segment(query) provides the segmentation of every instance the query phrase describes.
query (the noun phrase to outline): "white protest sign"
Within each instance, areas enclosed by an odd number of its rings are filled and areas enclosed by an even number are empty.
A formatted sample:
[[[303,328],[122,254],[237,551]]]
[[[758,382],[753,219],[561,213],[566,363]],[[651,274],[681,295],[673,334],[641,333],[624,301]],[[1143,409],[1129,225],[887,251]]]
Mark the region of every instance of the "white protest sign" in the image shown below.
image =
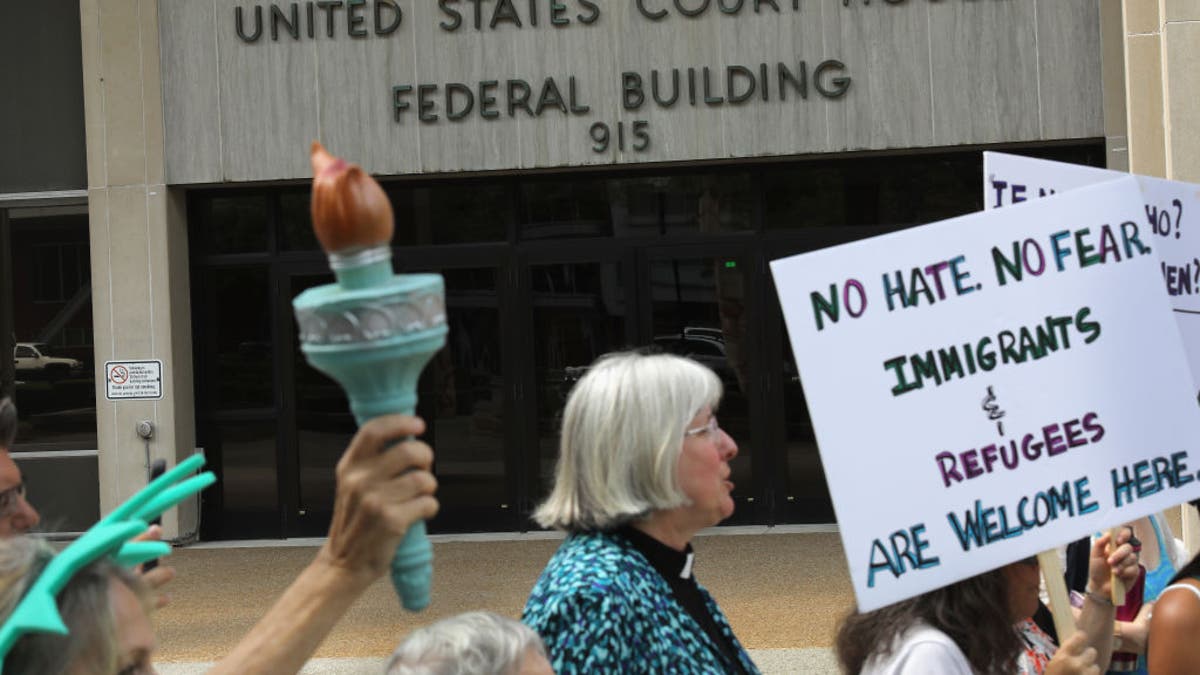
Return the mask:
[[[1136,176],[1143,195],[1144,211],[1138,225],[1142,238],[1155,249],[1163,282],[1176,315],[1177,326],[1182,334],[1194,383],[1200,388],[1200,185],[1145,176]],[[986,209],[993,209],[1036,198],[1109,181],[1131,175],[1122,172],[993,152],[984,152],[984,200]]]
[[[868,611],[965,578],[1200,495],[1200,412],[1185,368],[1183,351],[1148,237],[1134,226],[1145,216],[1137,180],[1127,179],[775,261],[772,268],[803,383],[860,610]]]

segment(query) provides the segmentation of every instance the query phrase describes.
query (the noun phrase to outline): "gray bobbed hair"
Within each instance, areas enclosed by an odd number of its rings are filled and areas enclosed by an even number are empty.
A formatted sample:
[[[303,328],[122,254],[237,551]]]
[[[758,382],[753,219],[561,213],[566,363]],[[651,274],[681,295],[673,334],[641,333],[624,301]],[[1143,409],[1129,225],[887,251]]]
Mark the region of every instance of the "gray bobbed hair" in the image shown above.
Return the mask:
[[[563,416],[560,450],[553,490],[533,515],[539,525],[571,531],[609,530],[654,512],[686,505],[689,501],[678,486],[675,473],[687,424],[706,407],[715,408],[723,394],[720,380],[710,369],[694,361],[675,355],[620,352],[601,357],[580,380],[570,393]]]
[[[545,657],[545,648],[539,636],[530,628],[514,620],[489,612],[478,611],[459,614],[413,632],[395,650],[385,669],[385,675],[516,675],[521,668],[523,660],[530,649]]]

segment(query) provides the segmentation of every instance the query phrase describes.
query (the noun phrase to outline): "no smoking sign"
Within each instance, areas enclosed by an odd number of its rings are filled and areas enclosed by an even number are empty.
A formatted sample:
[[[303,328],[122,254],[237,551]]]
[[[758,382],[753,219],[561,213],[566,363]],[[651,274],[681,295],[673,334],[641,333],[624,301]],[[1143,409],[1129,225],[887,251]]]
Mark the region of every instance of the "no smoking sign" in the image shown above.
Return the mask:
[[[106,383],[106,399],[111,400],[156,400],[162,398],[163,385],[162,378],[162,362],[158,360],[143,360],[139,361],[105,362],[104,367]]]

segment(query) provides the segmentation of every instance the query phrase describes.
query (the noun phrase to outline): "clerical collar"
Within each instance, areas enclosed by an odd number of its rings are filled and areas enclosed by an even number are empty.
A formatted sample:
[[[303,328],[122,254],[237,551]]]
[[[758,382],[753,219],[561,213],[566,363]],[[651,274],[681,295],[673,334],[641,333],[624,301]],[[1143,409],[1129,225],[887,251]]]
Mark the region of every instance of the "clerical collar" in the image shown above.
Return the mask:
[[[627,539],[648,561],[664,579],[676,578],[681,579],[690,579],[693,571],[694,552],[690,542],[684,551],[678,551],[630,525],[625,525],[617,530],[617,534]]]

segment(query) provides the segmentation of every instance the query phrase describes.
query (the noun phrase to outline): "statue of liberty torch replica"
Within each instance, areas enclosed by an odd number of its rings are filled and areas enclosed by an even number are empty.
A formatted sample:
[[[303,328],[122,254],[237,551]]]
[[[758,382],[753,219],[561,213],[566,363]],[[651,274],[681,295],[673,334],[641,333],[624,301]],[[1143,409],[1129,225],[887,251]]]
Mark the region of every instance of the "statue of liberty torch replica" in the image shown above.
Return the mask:
[[[350,407],[359,425],[376,416],[395,413],[414,414],[417,400],[416,387],[421,371],[445,342],[444,279],[438,274],[393,274],[389,244],[393,234],[393,215],[389,200],[377,182],[357,166],[331,155],[315,141],[311,153],[313,180],[311,209],[314,231],[328,257],[337,282],[305,290],[293,300],[302,349],[310,365],[337,381],[349,395]],[[391,568],[392,582],[406,609],[416,612],[428,606],[432,571],[432,551],[423,521],[414,523],[397,549]]]

